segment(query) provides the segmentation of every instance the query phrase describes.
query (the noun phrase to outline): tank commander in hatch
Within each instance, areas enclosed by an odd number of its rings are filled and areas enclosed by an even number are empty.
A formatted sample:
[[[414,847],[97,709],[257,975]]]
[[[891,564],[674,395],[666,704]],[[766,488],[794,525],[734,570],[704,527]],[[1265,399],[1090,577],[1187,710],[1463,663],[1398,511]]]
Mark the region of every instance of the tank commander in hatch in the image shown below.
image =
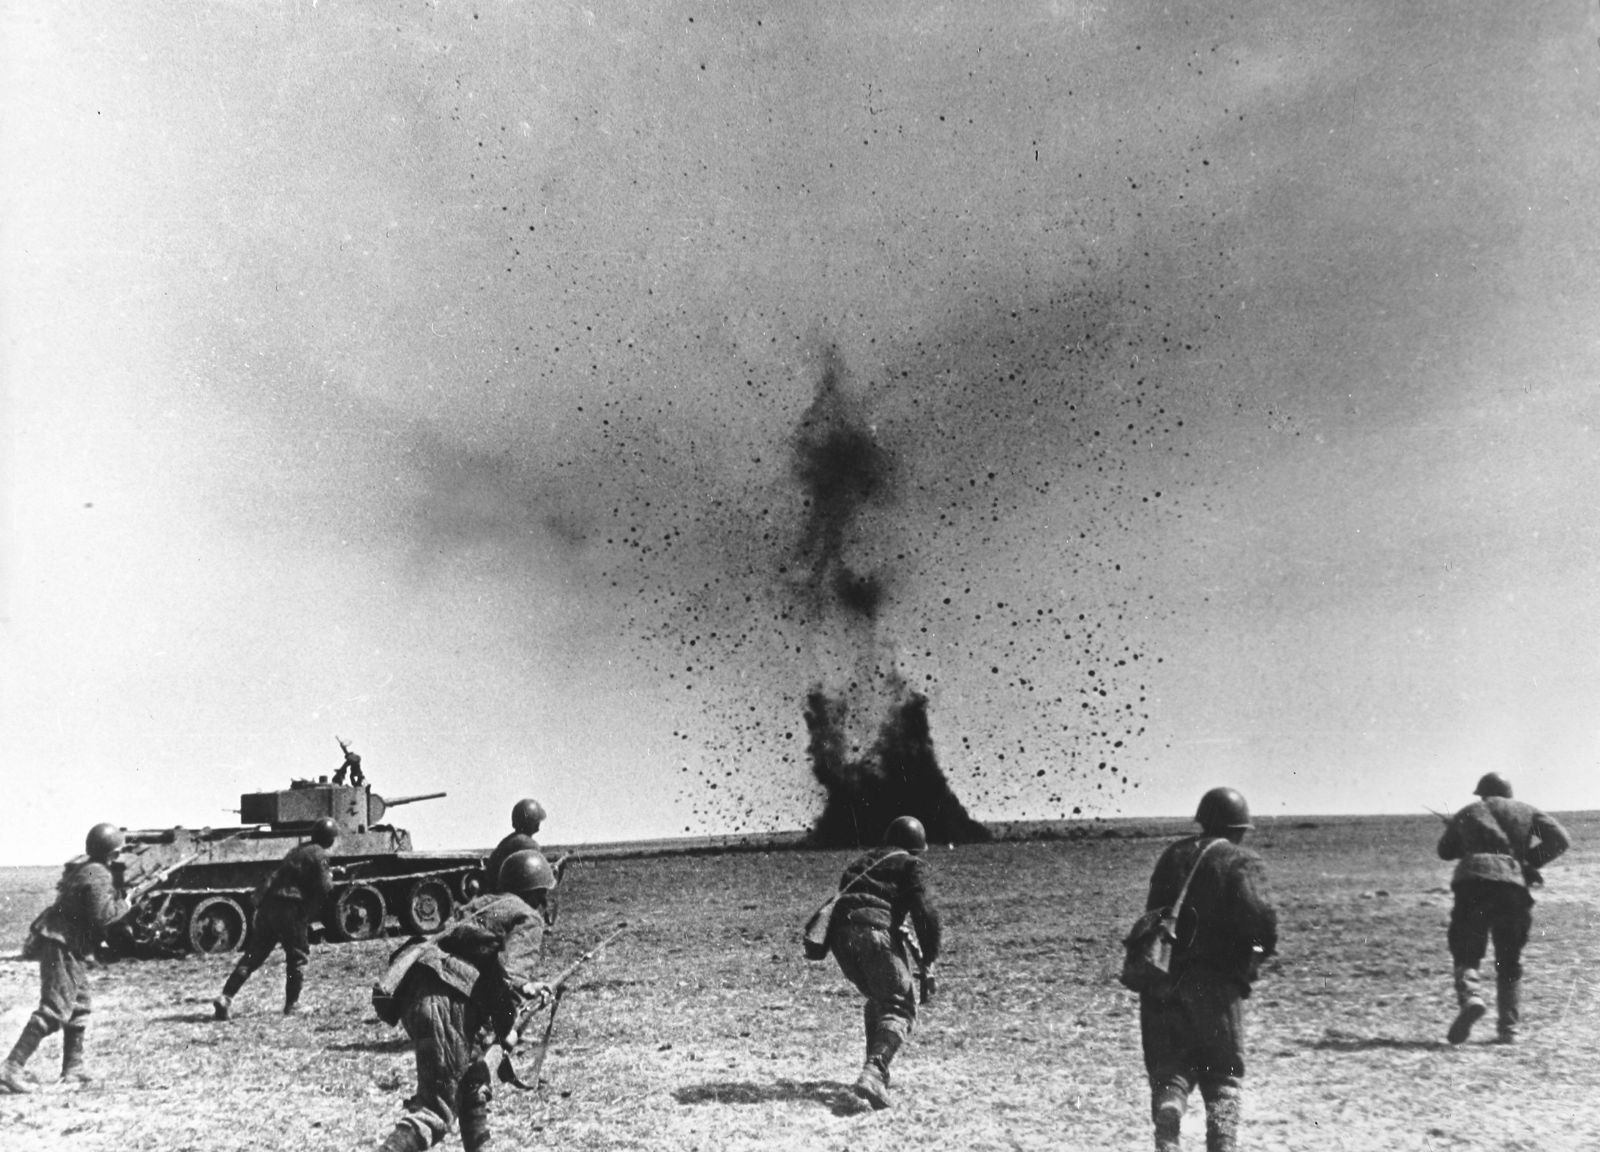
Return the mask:
[[[360,755],[352,750],[347,742],[336,736],[336,740],[344,753],[344,760],[334,774],[332,782],[336,785],[344,785],[347,771],[351,786],[361,786],[365,781]]]
[[[88,961],[102,941],[106,928],[128,912],[114,872],[116,858],[125,843],[122,831],[114,825],[102,822],[90,829],[85,842],[86,855],[68,862],[58,883],[56,900],[32,923],[23,952],[24,959],[38,959],[40,971],[40,1001],[0,1069],[0,1090],[22,1094],[32,1092],[31,1076],[24,1068],[42,1040],[57,1031],[63,1031],[61,1082],[86,1083],[94,1079],[85,1067],[84,1046],[91,1006]]]
[[[1539,870],[1569,849],[1569,836],[1559,823],[1531,805],[1514,799],[1508,779],[1492,772],[1481,777],[1474,791],[1479,799],[1448,818],[1437,849],[1442,860],[1458,860],[1451,883],[1454,899],[1447,940],[1453,963],[1458,1012],[1446,1035],[1452,1045],[1466,1041],[1475,1022],[1487,1013],[1487,1006],[1480,993],[1478,967],[1493,939],[1497,980],[1497,1043],[1515,1044],[1520,1026],[1521,955],[1531,931],[1533,898],[1529,888],[1543,883]]]
[[[256,906],[247,948],[230,973],[219,996],[213,1002],[215,1020],[230,1020],[234,998],[275,947],[281,945],[285,955],[284,1016],[296,1012],[310,955],[309,928],[334,888],[332,871],[327,852],[336,842],[339,829],[332,819],[324,816],[312,826],[309,841],[293,847],[255,893]]]

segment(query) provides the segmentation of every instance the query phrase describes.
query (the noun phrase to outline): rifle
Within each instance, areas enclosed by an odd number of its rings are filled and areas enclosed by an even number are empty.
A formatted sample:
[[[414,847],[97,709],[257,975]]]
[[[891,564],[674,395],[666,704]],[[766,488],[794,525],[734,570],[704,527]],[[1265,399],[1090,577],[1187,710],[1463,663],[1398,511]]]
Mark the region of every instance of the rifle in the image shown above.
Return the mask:
[[[898,929],[898,933],[913,965],[918,988],[918,1002],[925,1005],[934,992],[934,979],[926,964],[919,944],[909,928],[903,923]]]
[[[195,861],[204,855],[204,851],[196,851],[160,867],[140,881],[135,887],[124,894],[124,900],[130,907],[177,872]],[[241,829],[208,845],[210,847],[226,843],[256,829],[255,825]]]
[[[531,996],[528,1004],[517,1017],[513,1028],[503,1040],[496,1039],[469,1070],[465,1079],[487,1101],[490,1082],[497,1078],[524,1090],[533,1090],[538,1084],[539,1074],[548,1050],[557,1008],[568,982],[587,963],[629,928],[625,923],[560,972],[553,980],[539,984],[524,985],[523,992]],[[548,1005],[551,1012],[530,1071],[531,1082],[525,1082],[512,1065],[511,1054],[534,1019]]]
[[[1448,826],[1451,821],[1451,817],[1432,808],[1426,805],[1422,805],[1422,807],[1437,817]]]

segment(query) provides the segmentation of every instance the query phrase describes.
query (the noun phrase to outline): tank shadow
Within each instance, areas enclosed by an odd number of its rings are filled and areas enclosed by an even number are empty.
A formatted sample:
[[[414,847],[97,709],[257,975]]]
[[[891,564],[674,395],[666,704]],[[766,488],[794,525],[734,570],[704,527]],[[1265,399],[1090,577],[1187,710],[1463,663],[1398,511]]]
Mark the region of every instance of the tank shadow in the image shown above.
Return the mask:
[[[678,1103],[687,1106],[710,1104],[754,1105],[777,1102],[810,1102],[826,1106],[836,1115],[849,1115],[867,1108],[866,1103],[855,1096],[848,1085],[833,1081],[810,1080],[800,1081],[784,1079],[768,1084],[761,1084],[744,1081],[721,1081],[683,1087],[672,1093]]]

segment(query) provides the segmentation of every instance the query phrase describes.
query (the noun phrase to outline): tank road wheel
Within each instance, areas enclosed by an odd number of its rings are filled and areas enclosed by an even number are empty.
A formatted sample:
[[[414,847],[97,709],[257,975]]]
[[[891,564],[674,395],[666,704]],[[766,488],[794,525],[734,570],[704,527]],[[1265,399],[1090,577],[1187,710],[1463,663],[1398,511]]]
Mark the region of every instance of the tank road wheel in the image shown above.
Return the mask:
[[[195,953],[211,955],[236,951],[243,942],[249,922],[244,910],[237,901],[227,896],[212,896],[201,899],[190,914],[187,930],[188,942]]]
[[[442,927],[452,911],[453,901],[449,888],[441,879],[425,878],[411,883],[398,914],[402,924],[409,933],[430,934],[437,931]]]
[[[330,911],[323,919],[328,936],[335,941],[344,942],[374,939],[382,935],[386,913],[386,905],[382,895],[376,888],[366,885],[355,885],[345,889],[338,894]]]
[[[472,870],[462,872],[456,879],[456,886],[458,895],[462,903],[467,902],[482,894],[485,889],[485,871],[481,866]]]

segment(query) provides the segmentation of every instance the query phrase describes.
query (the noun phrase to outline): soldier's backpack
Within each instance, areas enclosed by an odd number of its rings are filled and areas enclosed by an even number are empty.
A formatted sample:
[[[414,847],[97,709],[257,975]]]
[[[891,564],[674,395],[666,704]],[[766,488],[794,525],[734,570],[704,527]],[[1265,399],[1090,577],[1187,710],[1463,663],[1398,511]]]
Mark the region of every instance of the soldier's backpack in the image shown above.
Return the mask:
[[[831,936],[833,916],[838,900],[882,863],[895,857],[909,855],[906,850],[897,850],[884,856],[865,869],[844,888],[832,894],[807,919],[802,930],[802,947],[806,959],[810,961],[821,961],[827,958],[831,950]]]
[[[1124,986],[1135,992],[1141,993],[1154,990],[1170,973],[1173,950],[1176,944],[1179,917],[1188,890],[1206,853],[1223,839],[1219,838],[1208,842],[1197,856],[1173,905],[1148,910],[1138,919],[1124,941],[1124,957],[1119,979]]]

